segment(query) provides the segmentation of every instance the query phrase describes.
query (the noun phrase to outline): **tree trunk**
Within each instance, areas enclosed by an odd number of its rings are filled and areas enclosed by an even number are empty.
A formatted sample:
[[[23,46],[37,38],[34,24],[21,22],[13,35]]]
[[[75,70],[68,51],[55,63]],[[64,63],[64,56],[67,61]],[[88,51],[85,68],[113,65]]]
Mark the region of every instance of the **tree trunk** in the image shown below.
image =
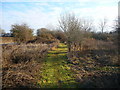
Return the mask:
[[[79,47],[80,45],[80,51],[82,51],[82,44],[80,42]]]
[[[72,44],[68,43],[68,52],[72,51],[71,50],[71,45]]]

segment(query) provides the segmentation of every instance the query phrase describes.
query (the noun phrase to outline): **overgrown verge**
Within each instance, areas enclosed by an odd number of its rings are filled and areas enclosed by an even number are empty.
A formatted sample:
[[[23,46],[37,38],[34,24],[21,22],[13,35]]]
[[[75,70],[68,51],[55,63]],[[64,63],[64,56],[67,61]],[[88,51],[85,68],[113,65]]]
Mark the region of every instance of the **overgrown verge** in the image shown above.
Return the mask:
[[[0,44],[11,43],[15,42],[12,40],[15,38],[11,37],[0,37]]]
[[[104,43],[103,42],[103,46],[106,45],[109,47],[107,48],[106,46],[104,49],[101,45],[100,47],[101,44],[98,44],[96,47],[96,49],[92,48],[90,49],[86,49],[82,51],[73,51],[68,54],[69,57],[68,62],[71,67],[71,68],[75,73],[76,77],[76,81],[79,83],[78,86],[80,88],[120,88],[120,77],[119,79],[120,73],[120,64],[118,60],[118,56],[119,56],[117,49],[114,49],[114,47],[112,47],[112,44],[105,44],[108,42]],[[111,45],[111,49],[109,48]]]
[[[3,46],[3,50],[2,54],[3,58],[2,69],[2,87],[5,88],[37,88],[38,86],[37,87],[37,82],[38,72],[39,72],[42,65],[43,59],[46,54],[48,50],[55,46],[56,44],[55,45],[54,43],[49,45],[45,44],[27,44],[15,45],[11,45]]]

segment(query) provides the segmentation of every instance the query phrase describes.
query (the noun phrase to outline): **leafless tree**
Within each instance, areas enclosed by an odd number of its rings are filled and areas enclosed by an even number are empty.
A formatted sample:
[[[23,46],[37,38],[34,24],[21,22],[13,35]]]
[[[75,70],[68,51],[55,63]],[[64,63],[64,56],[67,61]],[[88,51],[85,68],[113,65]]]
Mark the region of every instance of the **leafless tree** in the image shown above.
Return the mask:
[[[81,19],[80,23],[81,22],[82,22],[82,26],[85,32],[86,31],[90,31],[92,29],[93,25],[92,20],[85,19]]]
[[[71,49],[71,45],[72,41],[77,41],[75,40],[76,38],[76,34],[80,33],[79,32],[80,27],[80,23],[78,19],[76,18],[74,14],[66,14],[62,16],[61,17],[59,21],[60,28],[65,32],[67,38],[68,50],[70,53]],[[78,36],[78,35],[77,34],[77,36]]]
[[[59,25],[61,29],[65,32],[67,39],[68,49],[69,53],[71,50],[71,46],[74,45],[74,47],[79,44],[81,48],[82,41],[84,37],[84,34],[87,32],[84,32],[90,30],[91,23],[89,23],[85,20],[77,18],[75,15],[76,14],[64,14],[66,15],[62,15],[59,21]]]
[[[107,26],[107,19],[105,18],[102,20],[100,20],[99,25],[99,27],[102,33],[103,33],[105,29]]]

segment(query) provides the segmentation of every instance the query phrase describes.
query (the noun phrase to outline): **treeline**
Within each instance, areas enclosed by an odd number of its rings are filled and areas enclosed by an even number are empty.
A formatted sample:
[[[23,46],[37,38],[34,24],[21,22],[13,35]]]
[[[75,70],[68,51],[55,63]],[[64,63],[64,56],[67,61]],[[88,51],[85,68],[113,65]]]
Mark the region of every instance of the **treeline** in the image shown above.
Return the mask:
[[[8,35],[6,36],[6,35],[5,31],[1,29],[1,31],[0,29],[2,37],[9,37],[14,37],[14,42],[16,42],[20,44],[21,43],[47,43],[58,42],[59,39],[61,42],[65,42],[66,41],[66,37],[63,31],[59,30],[52,30],[45,28],[41,28],[37,30],[36,35],[33,34],[34,29],[30,28],[27,24],[23,23],[24,24],[16,24],[12,25],[12,27],[10,31],[9,36]]]
[[[106,27],[106,19],[104,19],[104,20],[100,22],[99,26],[101,31],[100,33],[91,32],[93,25],[91,22],[85,19],[81,19],[77,18],[74,14],[68,14],[61,16],[61,17],[59,21],[59,25],[61,29],[62,30],[63,30],[67,38],[66,40],[68,45],[68,50],[69,52],[79,50],[81,50],[79,51],[83,50],[84,44],[85,39],[91,39],[87,41],[89,41],[94,39],[97,40],[108,41],[112,41],[117,44],[118,42],[118,37],[117,39],[118,33],[118,25],[116,24],[114,28],[115,28],[115,31],[109,33],[105,32],[104,31]]]
[[[64,14],[66,15],[62,15],[59,21],[59,29],[55,30],[53,30],[45,28],[41,28],[37,30],[36,35],[37,36],[33,35],[33,33],[34,29],[30,28],[27,24],[16,24],[12,25],[12,27],[10,31],[11,36],[14,37],[14,41],[18,43],[46,43],[59,42],[66,42],[68,44],[69,50],[70,52],[73,46],[75,50],[75,47],[79,46],[80,48],[81,51],[82,49],[82,44],[85,38],[93,39],[98,40],[108,41],[112,41],[116,43],[117,43],[118,39],[117,37],[118,35],[118,27],[117,23],[114,27],[114,31],[108,32],[104,32],[104,31],[107,26],[107,20],[105,19],[104,18],[102,22],[101,20],[98,27],[101,32],[95,32],[92,30],[94,26],[92,22],[92,21],[85,19],[80,19],[73,14]],[[0,29],[1,33],[4,37],[5,32],[4,31],[4,30]]]

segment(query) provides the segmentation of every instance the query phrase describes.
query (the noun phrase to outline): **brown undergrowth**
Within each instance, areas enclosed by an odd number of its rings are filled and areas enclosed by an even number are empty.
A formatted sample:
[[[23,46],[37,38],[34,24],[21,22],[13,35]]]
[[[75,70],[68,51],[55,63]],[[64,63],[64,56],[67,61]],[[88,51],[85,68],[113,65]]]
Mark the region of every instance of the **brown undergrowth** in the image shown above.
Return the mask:
[[[3,62],[2,65],[2,87],[5,88],[35,88],[39,87],[37,85],[38,77],[40,78],[40,75],[38,76],[38,72],[40,72],[40,69],[42,66],[43,59],[49,49],[55,46],[57,44],[53,43],[55,44],[46,45],[48,44],[27,44],[15,45],[11,45],[3,46],[2,49],[3,47],[2,54],[3,57],[2,62]]]
[[[11,43],[13,43],[14,42],[14,38],[12,37],[0,37],[0,44]]]
[[[101,46],[100,45],[102,44],[98,44],[95,50],[94,48],[84,50],[82,51],[73,51],[69,53],[68,54],[68,62],[70,65],[72,70],[75,72],[76,80],[79,84],[78,83],[78,87],[83,88],[116,88],[120,87],[120,77],[119,79],[120,73],[119,74],[120,68],[120,64],[118,60],[118,55],[119,57],[118,51],[119,50],[115,49],[115,44],[113,48],[112,45],[114,44],[110,43],[108,45],[107,42],[98,41],[96,42],[102,43],[103,46],[106,46],[106,47],[105,48]],[[112,48],[109,48],[110,47]]]

